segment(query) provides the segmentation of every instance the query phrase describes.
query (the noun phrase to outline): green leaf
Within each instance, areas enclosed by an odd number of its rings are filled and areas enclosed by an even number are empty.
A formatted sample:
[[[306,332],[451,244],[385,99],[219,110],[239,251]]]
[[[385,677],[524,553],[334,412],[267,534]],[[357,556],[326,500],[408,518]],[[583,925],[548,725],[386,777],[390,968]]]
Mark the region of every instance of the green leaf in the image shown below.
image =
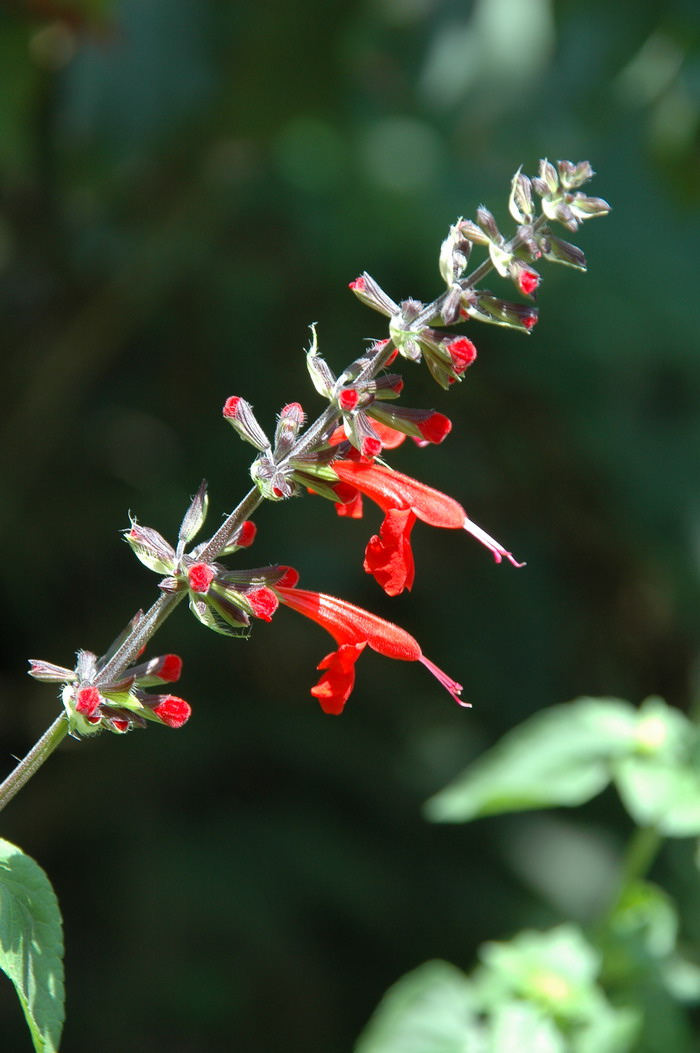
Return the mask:
[[[663,836],[686,837],[700,835],[700,773],[696,751],[698,739],[697,729],[684,715],[656,697],[646,699],[640,708],[635,736],[637,748],[630,756],[621,758],[614,767],[614,780],[624,804],[632,818],[641,826],[653,827]]]
[[[566,1040],[555,1024],[536,1007],[529,1003],[518,1000],[505,1001],[494,1008],[490,1022],[489,1053],[512,1053],[516,1050],[520,1053],[569,1053],[569,1048]]]
[[[483,1007],[494,1008],[508,998],[515,996],[533,1004],[555,1019],[581,1021],[592,1018],[599,1010],[601,993],[595,982],[600,968],[600,957],[576,926],[566,924],[545,932],[524,929],[509,942],[488,942],[480,948],[479,954],[482,964],[474,977],[475,989]]]
[[[15,986],[37,1053],[57,1053],[64,1018],[63,947],[61,917],[56,896],[44,871],[15,845],[0,839],[0,966]]]
[[[402,978],[387,993],[356,1044],[354,1053],[463,1053],[467,1050],[480,1051],[484,1049],[484,1034],[476,1014],[469,982],[461,971],[446,962],[432,960]]]
[[[507,734],[499,743],[426,804],[427,817],[434,821],[458,822],[498,813],[584,803],[602,791],[611,779],[611,761],[628,754],[636,748],[634,734],[638,715],[632,706],[620,700],[583,699],[540,712]]]

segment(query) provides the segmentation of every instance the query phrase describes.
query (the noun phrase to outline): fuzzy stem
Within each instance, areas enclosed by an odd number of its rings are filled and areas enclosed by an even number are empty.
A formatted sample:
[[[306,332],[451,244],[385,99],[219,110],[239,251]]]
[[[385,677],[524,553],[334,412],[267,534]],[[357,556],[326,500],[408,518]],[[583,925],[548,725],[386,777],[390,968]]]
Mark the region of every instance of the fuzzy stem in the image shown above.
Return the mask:
[[[61,713],[23,759],[17,765],[11,773],[0,785],[0,811],[18,793],[56,748],[65,737],[68,730],[68,724],[65,713]]]
[[[252,488],[203,548],[197,550],[197,558],[204,562],[209,562],[215,559],[226,545],[232,534],[248,519],[264,500],[257,488]]]
[[[185,592],[168,594],[162,593],[110,659],[102,668],[95,679],[95,686],[99,686],[120,680],[122,674],[140,653],[157,630],[180,602],[184,599]]]

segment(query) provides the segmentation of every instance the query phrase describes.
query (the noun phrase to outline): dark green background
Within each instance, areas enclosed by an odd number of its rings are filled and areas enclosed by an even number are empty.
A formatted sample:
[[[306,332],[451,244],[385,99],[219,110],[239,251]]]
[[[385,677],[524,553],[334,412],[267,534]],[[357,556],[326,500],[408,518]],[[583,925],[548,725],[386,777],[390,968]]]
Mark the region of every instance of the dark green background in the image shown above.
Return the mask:
[[[131,513],[171,537],[202,476],[210,480],[212,527],[246,491],[250,453],[220,418],[227,395],[248,397],[268,429],[284,401],[320,411],[303,366],[309,323],[318,321],[321,350],[338,370],[385,327],[346,287],[365,268],[396,298],[431,298],[441,291],[436,254],[450,223],[485,202],[507,226],[507,188],[517,166],[534,173],[539,157],[589,159],[599,174],[591,188],[615,207],[575,237],[589,258],[589,274],[547,266],[539,300],[542,318],[532,337],[474,324],[480,357],[463,384],[444,394],[422,370],[405,365],[405,405],[436,407],[454,420],[444,447],[398,450],[391,463],[460,499],[474,519],[529,565],[497,567],[479,544],[455,532],[415,528],[417,579],[412,594],[390,602],[361,570],[363,545],[381,520],[373,508],[360,523],[337,520],[330,505],[312,498],[262,508],[255,551],[238,564],[293,563],[306,587],[333,592],[396,620],[417,636],[426,653],[463,683],[474,710],[459,710],[420,666],[363,655],[353,696],[341,718],[324,717],[308,693],[329,638],[285,609],[243,643],[209,634],[181,608],[159,634],[152,653],[176,650],[186,661],[179,692],[194,704],[188,727],[66,744],[3,814],[0,830],[46,867],[64,907],[67,949],[66,1053],[199,1053],[228,1048],[250,1053],[346,1053],[385,988],[409,968],[438,955],[469,969],[479,942],[571,916],[586,921],[598,906],[628,826],[615,799],[605,797],[586,812],[434,828],[420,817],[421,803],[506,730],[537,709],[587,693],[640,699],[656,692],[686,710],[695,702],[700,542],[699,202],[700,14],[696,0],[554,3],[543,0],[377,0],[340,4],[324,0],[37,0],[0,4],[0,293],[2,309],[2,570],[5,614],[0,720],[2,771],[6,773],[59,711],[51,688],[25,678],[27,656],[68,664],[78,646],[101,652],[136,610],[155,599],[155,581],[118,538]],[[684,907],[684,940],[700,947],[698,873],[682,845],[663,858],[660,872]],[[538,875],[534,837],[589,846],[590,872],[570,873]],[[0,984],[2,1051],[30,1049],[10,987]]]

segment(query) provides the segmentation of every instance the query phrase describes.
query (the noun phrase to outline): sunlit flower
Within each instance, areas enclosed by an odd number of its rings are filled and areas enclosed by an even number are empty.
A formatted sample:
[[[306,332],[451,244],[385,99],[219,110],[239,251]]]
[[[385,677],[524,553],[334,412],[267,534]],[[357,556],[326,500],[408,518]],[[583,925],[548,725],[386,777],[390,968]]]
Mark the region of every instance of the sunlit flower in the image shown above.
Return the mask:
[[[362,513],[358,495],[365,495],[378,504],[386,514],[379,533],[371,538],[366,548],[364,567],[391,597],[411,588],[414,578],[414,564],[410,541],[411,532],[417,519],[436,527],[465,530],[487,547],[499,563],[504,557],[516,566],[522,566],[504,547],[469,519],[464,509],[456,500],[410,477],[381,465],[349,460],[335,460],[331,465],[344,486],[336,488],[337,495],[350,506],[349,516],[358,518]]]
[[[324,712],[331,714],[340,714],[355,684],[355,664],[366,646],[385,657],[407,661],[419,661],[434,675],[457,703],[463,706],[471,705],[459,699],[462,687],[424,656],[418,643],[410,634],[396,625],[350,603],[329,595],[277,585],[275,589],[282,603],[315,622],[331,634],[338,645],[337,649],[324,657],[317,668],[322,670],[322,676],[311,692],[318,700]]]

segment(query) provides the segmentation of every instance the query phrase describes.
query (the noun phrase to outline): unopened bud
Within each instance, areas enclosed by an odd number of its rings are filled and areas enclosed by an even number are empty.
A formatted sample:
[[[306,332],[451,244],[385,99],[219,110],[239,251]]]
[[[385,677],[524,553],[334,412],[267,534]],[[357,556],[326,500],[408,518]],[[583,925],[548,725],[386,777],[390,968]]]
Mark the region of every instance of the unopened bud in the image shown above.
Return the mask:
[[[231,396],[227,400],[223,408],[223,416],[235,429],[241,437],[261,451],[269,449],[270,445],[269,441],[255,418],[251,405],[243,397]]]
[[[193,592],[203,594],[207,592],[216,575],[214,569],[209,565],[205,563],[195,563],[187,568],[187,577],[189,587]]]
[[[461,277],[467,265],[472,246],[471,242],[464,234],[461,229],[461,218],[455,225],[451,226],[448,236],[443,242],[440,250],[439,265],[440,273],[448,287]]]
[[[509,200],[509,210],[511,215],[518,224],[531,224],[534,215],[531,180],[519,169],[513,178]]]
[[[548,260],[566,265],[583,271],[587,269],[586,257],[580,248],[551,234],[538,236],[538,242],[542,255]]]
[[[541,279],[539,273],[526,263],[520,259],[514,258],[509,268],[509,274],[519,290],[523,295],[532,296],[537,289]]]
[[[305,416],[300,403],[288,403],[281,411],[278,418],[275,435],[275,459],[281,459],[289,453],[295,443],[300,427],[304,424]]]
[[[152,708],[153,714],[165,725],[172,728],[180,728],[186,723],[192,712],[189,704],[181,698],[171,695],[167,695],[163,697],[162,701]]]
[[[362,302],[390,318],[397,313],[398,307],[390,297],[385,293],[374,279],[365,271],[360,277],[349,283],[349,287]]]
[[[206,518],[208,502],[206,481],[203,481],[193,499],[184,517],[179,531],[178,542],[182,549],[194,538],[201,528]]]

